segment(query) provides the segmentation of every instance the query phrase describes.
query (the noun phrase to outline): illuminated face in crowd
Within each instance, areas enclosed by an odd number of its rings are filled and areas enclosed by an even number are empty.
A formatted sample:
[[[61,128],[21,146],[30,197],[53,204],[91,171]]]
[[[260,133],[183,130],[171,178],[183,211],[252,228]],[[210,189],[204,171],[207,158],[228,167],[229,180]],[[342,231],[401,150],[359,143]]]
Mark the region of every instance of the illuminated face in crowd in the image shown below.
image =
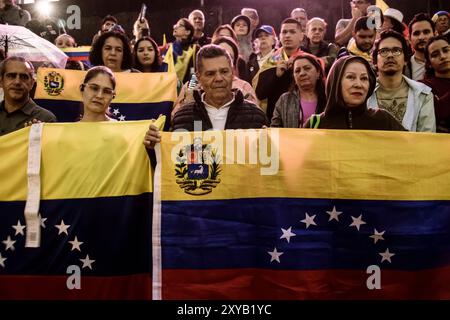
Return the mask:
[[[448,30],[450,27],[450,18],[446,15],[440,15],[436,21],[435,27],[438,34],[441,34]]]
[[[123,49],[124,51],[122,40],[118,38],[112,36],[112,37],[107,38],[102,48],[102,56],[103,64],[109,68],[114,72],[118,72],[122,71],[121,67],[123,59]]]
[[[299,59],[295,60],[293,67],[293,73],[295,82],[300,91],[305,90],[309,90],[314,89],[318,80],[320,76],[319,72],[313,64],[307,59],[303,58],[304,59]]]
[[[82,95],[84,110],[84,115],[90,114],[101,115],[105,115],[106,111],[107,111],[114,96],[114,91],[112,82],[109,76],[103,73],[99,73],[94,77],[89,80],[88,83],[84,84],[84,90],[82,91]]]
[[[274,36],[263,31],[259,32],[257,37],[259,49],[262,52],[266,52],[272,50],[273,47],[275,43],[275,39]]]
[[[319,44],[324,39],[326,28],[324,23],[320,21],[314,20],[309,22],[307,29],[307,35],[311,42],[315,44]]]
[[[153,63],[155,59],[156,53],[153,47],[151,42],[147,40],[142,40],[144,41],[140,41],[137,50],[137,57],[139,61],[140,64],[146,67],[150,67]]]
[[[193,24],[195,31],[203,32],[204,28],[205,21],[204,14],[199,10],[195,10],[189,15],[189,19],[192,24]]]
[[[244,36],[248,34],[248,32],[249,32],[247,23],[243,20],[237,20],[233,27],[234,31],[235,31],[236,35],[240,36]]]
[[[58,36],[55,41],[55,45],[59,48],[67,48],[76,47],[76,45],[75,41],[71,36],[62,34],[64,35],[62,35]]]
[[[433,38],[433,31],[432,27],[428,21],[420,21],[413,24],[411,29],[410,40],[413,47],[415,51],[418,51],[423,53],[425,51],[425,47],[428,41],[432,36]]]
[[[252,10],[246,10],[244,8],[241,12],[241,14],[246,16],[250,19],[251,23],[251,29],[254,30],[259,24],[259,18],[257,14]]]
[[[362,0],[354,0],[350,1],[351,8],[358,8],[365,16],[367,13],[367,9],[370,5],[370,1]]]
[[[302,31],[306,31],[306,28],[308,20],[307,14],[305,11],[301,10],[295,10],[291,13],[291,17],[296,20],[299,21],[302,26]]]
[[[450,77],[450,46],[448,41],[442,40],[438,40],[431,43],[428,48],[429,55],[429,59],[432,67],[435,71],[436,77]]]
[[[404,53],[402,47],[402,43],[398,39],[390,37],[382,40],[379,45],[379,48],[377,54],[377,65],[379,72],[388,76],[392,76],[398,73],[402,73],[405,63],[405,58]]]
[[[370,85],[368,71],[365,65],[359,62],[355,61],[347,64],[343,72],[341,83],[341,92],[345,105],[350,108],[359,106],[365,102],[368,92]]]
[[[102,25],[101,30],[103,33],[108,31],[115,26],[115,22],[110,20],[108,20]]]
[[[183,20],[179,20],[173,27],[173,36],[178,40],[188,39],[190,32],[186,27]]]
[[[4,75],[1,79],[0,84],[4,91],[5,100],[10,102],[19,104],[26,103],[29,98],[29,94],[34,84],[33,74],[31,68],[28,64],[21,61],[14,61],[14,60],[6,63]]]
[[[298,25],[299,24],[293,23],[284,23],[286,24],[282,24],[280,34],[280,41],[283,47],[289,50],[294,50],[300,47],[301,39],[302,41],[303,34]]]
[[[376,38],[376,30],[374,29],[360,29],[353,35],[355,40],[356,45],[358,49],[364,52],[370,52],[372,48]]]
[[[232,89],[233,71],[230,61],[224,56],[220,56],[218,57],[202,59],[201,63],[198,67],[199,69],[197,73],[198,80],[205,92],[205,98],[207,103],[215,102],[224,103],[231,100],[232,94],[231,87]]]

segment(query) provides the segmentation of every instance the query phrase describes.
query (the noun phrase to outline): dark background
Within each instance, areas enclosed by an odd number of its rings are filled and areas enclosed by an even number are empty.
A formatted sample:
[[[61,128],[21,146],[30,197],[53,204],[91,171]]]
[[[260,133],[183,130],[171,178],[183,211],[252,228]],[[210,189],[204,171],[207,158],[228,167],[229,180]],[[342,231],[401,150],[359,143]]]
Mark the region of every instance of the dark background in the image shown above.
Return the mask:
[[[173,41],[172,34],[172,27],[180,17],[186,17],[194,9],[200,9],[205,13],[206,23],[205,27],[207,34],[211,35],[217,25],[229,23],[234,16],[240,13],[241,7],[251,7],[257,9],[260,16],[260,23],[273,25],[279,34],[280,21],[289,16],[291,10],[296,7],[302,7],[306,9],[309,18],[317,16],[325,19],[329,25],[326,38],[332,40],[336,23],[341,17],[350,18],[350,9],[349,0],[221,0],[203,0],[205,6],[201,7],[201,0],[190,1],[186,0],[171,0],[161,1],[131,0],[127,1],[107,0],[62,0],[51,4],[56,8],[53,17],[67,19],[66,9],[70,5],[75,4],[81,8],[81,30],[66,30],[75,37],[79,45],[90,44],[93,34],[98,30],[102,18],[108,14],[115,15],[130,36],[132,32],[132,25],[137,18],[142,3],[146,3],[148,9],[146,17],[151,25],[151,35],[158,43],[162,44],[162,37],[165,32],[168,42]],[[432,14],[439,10],[450,10],[450,0],[384,0],[389,6],[401,10],[405,16],[404,21],[408,22],[416,12],[428,12]],[[36,17],[33,5],[22,5]]]

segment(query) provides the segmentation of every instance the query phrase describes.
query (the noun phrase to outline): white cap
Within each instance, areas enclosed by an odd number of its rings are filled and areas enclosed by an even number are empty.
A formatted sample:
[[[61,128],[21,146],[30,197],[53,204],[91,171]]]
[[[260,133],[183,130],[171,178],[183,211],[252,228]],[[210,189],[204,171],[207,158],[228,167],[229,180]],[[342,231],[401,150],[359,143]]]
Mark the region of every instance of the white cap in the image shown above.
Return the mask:
[[[385,10],[384,15],[386,17],[392,18],[400,22],[401,24],[403,21],[403,13],[398,10],[393,8],[389,8]]]

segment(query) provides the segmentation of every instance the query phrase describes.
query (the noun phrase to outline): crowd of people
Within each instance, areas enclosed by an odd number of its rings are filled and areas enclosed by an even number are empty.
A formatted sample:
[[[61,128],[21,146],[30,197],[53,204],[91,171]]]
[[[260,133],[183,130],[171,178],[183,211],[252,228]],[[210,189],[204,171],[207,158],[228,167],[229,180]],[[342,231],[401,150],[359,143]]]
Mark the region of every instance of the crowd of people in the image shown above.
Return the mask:
[[[175,72],[178,80],[178,97],[171,115],[171,129],[194,130],[194,121],[202,121],[202,130],[213,129],[218,130],[272,127],[386,130],[450,133],[450,14],[446,11],[439,11],[431,17],[424,13],[417,13],[407,25],[400,10],[391,7],[383,12],[369,0],[351,0],[351,18],[338,20],[335,29],[335,37],[331,43],[324,40],[328,24],[322,17],[308,18],[307,8],[296,8],[281,23],[277,34],[276,27],[262,22],[256,9],[245,8],[227,24],[218,26],[210,37],[205,32],[205,14],[197,8],[185,18],[179,18],[173,26],[173,42],[159,45],[151,36],[150,24],[144,16],[134,22],[131,40],[114,16],[109,15],[104,18],[98,31],[93,37],[88,63],[68,63],[67,68],[89,70],[80,88],[82,95],[83,109],[80,113],[80,121],[114,121],[107,109],[116,95],[115,72]],[[30,93],[34,83],[34,68],[27,60],[7,56],[0,66],[0,83],[5,95],[0,107],[0,135],[6,134],[37,121],[56,121],[54,115],[34,103]],[[26,25],[31,17],[11,0],[0,0],[0,18],[2,23]],[[55,45],[61,48],[77,47],[76,39],[65,33],[54,38]],[[145,146],[151,147],[161,139],[157,127],[151,126],[144,139]]]

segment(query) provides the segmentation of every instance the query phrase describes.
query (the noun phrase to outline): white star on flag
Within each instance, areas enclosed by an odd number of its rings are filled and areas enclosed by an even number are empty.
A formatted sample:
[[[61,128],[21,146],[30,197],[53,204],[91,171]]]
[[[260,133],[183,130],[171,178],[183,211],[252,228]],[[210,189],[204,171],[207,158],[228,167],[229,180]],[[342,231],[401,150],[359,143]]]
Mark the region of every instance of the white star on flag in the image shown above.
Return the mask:
[[[58,230],[58,235],[62,234],[60,233],[66,233],[64,234],[68,235],[68,232],[67,231],[70,226],[71,225],[66,225],[62,219],[61,222],[59,225],[55,225],[55,226],[59,231]]]
[[[385,232],[386,231],[378,232],[374,227],[374,234],[369,237],[374,239],[374,243],[376,244],[378,240],[384,240],[383,236]]]
[[[73,241],[69,241],[69,242],[72,246],[71,251],[75,250],[75,249],[81,252],[80,246],[85,242],[82,242],[78,241],[77,237],[76,235]]]
[[[326,211],[329,215],[330,217],[328,221],[335,220],[339,222],[339,218],[338,217],[342,212],[336,210],[335,206],[334,205],[332,211]]]
[[[296,236],[296,234],[291,231],[292,229],[292,227],[289,227],[287,230],[282,228],[281,229],[282,233],[283,233],[281,237],[279,238],[282,239],[286,239],[288,243],[290,242],[290,238],[294,236]]]
[[[280,262],[280,261],[279,257],[284,253],[282,252],[278,252],[275,246],[274,249],[272,252],[267,252],[271,257],[271,258],[270,262],[277,261],[279,264]]]
[[[305,219],[304,219],[300,221],[306,224],[306,228],[307,230],[310,225],[314,225],[318,226],[317,225],[314,221],[314,220],[316,216],[316,215],[309,216],[308,213],[305,213]]]
[[[94,260],[89,259],[89,254],[88,256],[87,254],[85,259],[79,259],[79,260],[84,263],[83,264],[82,268],[88,267],[89,268],[92,270],[92,263],[93,263],[96,261]]]
[[[125,121],[125,118],[127,118],[123,115],[122,114],[119,118],[119,121]]]
[[[11,238],[9,235],[6,240],[2,241],[5,245],[6,249],[5,250],[6,252],[9,248],[12,251],[16,250],[15,249],[14,244],[16,241],[11,239]]]
[[[358,231],[360,230],[360,226],[367,223],[362,220],[362,214],[357,218],[356,218],[352,216],[351,217],[353,221],[350,225],[350,227],[352,226],[356,227]]]
[[[5,268],[5,264],[4,263],[7,259],[8,258],[3,258],[0,252],[0,266],[4,268]]]
[[[392,263],[390,258],[394,256],[395,254],[396,253],[391,253],[390,254],[389,249],[385,249],[387,250],[383,253],[379,253],[382,257],[381,263],[385,261],[389,261],[387,262]]]
[[[46,218],[42,218],[41,214],[38,214],[38,217],[40,221],[40,224],[42,228],[46,228],[45,221],[48,219]]]
[[[23,231],[26,227],[25,225],[21,225],[21,223],[19,219],[17,223],[17,224],[12,226],[13,229],[15,229],[15,236],[19,235],[17,234],[24,235],[24,231]]]
[[[119,109],[114,109],[113,114],[117,116],[120,112],[119,113]]]

